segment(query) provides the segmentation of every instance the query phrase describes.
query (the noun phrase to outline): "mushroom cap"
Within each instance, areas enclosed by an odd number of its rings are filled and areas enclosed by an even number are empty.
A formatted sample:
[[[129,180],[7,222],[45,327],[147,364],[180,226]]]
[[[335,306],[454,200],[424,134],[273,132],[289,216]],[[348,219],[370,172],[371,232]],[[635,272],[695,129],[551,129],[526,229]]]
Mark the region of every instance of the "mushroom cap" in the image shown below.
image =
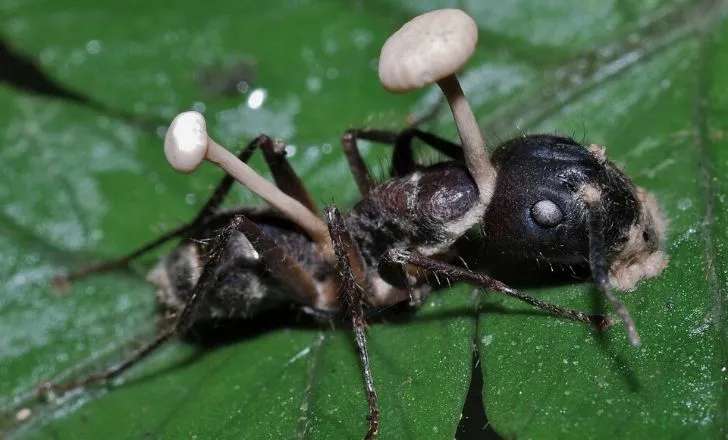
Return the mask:
[[[172,167],[177,171],[184,173],[188,173],[194,171],[205,158],[207,151],[209,139],[206,128],[206,122],[203,115],[194,111],[189,111],[178,114],[174,119],[170,125],[165,136],[164,147],[165,156]]]
[[[419,89],[457,72],[472,56],[478,40],[478,30],[475,21],[463,11],[458,9],[440,9],[420,15],[405,24],[386,41],[382,49],[379,61],[379,78],[384,88],[392,92],[406,92]]]

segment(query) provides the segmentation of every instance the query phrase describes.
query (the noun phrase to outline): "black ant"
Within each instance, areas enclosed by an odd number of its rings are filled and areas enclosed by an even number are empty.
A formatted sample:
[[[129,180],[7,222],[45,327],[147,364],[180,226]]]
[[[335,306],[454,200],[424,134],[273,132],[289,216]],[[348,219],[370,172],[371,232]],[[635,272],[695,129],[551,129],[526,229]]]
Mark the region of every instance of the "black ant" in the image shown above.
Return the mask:
[[[266,136],[257,137],[237,158],[208,137],[203,116],[192,111],[177,116],[168,131],[164,147],[168,160],[178,171],[192,172],[206,157],[228,172],[193,221],[118,260],[92,265],[67,275],[67,281],[102,270],[120,267],[170,239],[181,237],[183,242],[152,269],[147,278],[156,285],[160,304],[177,314],[176,323],[125,361],[104,372],[47,389],[65,390],[114,378],[175,335],[183,333],[195,322],[248,317],[290,302],[325,320],[350,312],[369,401],[369,428],[365,438],[375,437],[379,430],[379,414],[366,343],[364,311],[405,302],[417,307],[432,288],[425,275],[431,273],[472,283],[524,301],[552,314],[606,328],[611,319],[555,306],[524,294],[488,276],[451,264],[456,242],[475,226],[480,226],[480,239],[489,251],[511,254],[524,260],[543,260],[560,266],[588,262],[595,283],[624,322],[632,345],[640,344],[634,321],[609,287],[630,288],[640,280],[660,274],[667,261],[661,249],[666,224],[652,195],[636,186],[594,146],[586,148],[571,139],[553,135],[522,136],[505,143],[489,158],[475,121],[454,74],[470,56],[477,40],[477,30],[471,18],[460,10],[440,10],[416,17],[388,40],[380,57],[380,79],[389,90],[404,91],[438,81],[452,109],[463,147],[414,128],[398,133],[369,130],[350,130],[341,138],[344,150],[363,199],[342,216],[334,205],[327,207],[323,222],[306,190],[286,160],[283,148]],[[374,186],[356,146],[357,137],[394,145],[393,178]],[[220,205],[233,183],[233,176],[281,213],[251,207],[219,212]],[[418,138],[454,160],[420,168],[413,159],[411,139]],[[255,150],[261,148],[276,180],[277,188],[244,164]]]

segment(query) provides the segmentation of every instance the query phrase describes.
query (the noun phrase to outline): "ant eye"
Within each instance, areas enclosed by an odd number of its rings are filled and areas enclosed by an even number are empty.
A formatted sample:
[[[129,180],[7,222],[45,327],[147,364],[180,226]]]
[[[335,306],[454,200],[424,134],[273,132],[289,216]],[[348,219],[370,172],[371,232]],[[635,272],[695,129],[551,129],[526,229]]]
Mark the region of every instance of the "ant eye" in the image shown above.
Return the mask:
[[[560,208],[553,202],[549,200],[541,200],[533,205],[531,209],[531,214],[534,221],[540,226],[549,228],[557,225],[563,220],[563,214]]]

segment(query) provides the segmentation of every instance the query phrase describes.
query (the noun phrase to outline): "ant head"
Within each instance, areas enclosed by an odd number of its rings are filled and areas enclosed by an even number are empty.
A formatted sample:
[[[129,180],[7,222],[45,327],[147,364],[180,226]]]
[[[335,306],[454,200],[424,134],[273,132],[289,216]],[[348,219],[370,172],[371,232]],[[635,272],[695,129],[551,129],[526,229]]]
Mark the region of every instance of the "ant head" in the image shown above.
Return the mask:
[[[623,307],[609,292],[610,285],[629,290],[641,279],[657,276],[666,265],[666,258],[661,248],[665,231],[665,221],[653,196],[635,185],[625,174],[605,158],[604,151],[595,146],[586,148],[570,138],[553,135],[534,135],[516,138],[505,143],[492,156],[498,174],[495,193],[483,219],[482,227],[491,251],[529,260],[538,260],[555,265],[575,265],[588,263],[595,281],[626,322],[631,321]],[[635,330],[632,343],[639,343]]]
[[[610,263],[634,263],[659,251],[664,231],[664,222],[653,197],[643,190],[636,188],[629,178],[604,157],[604,151],[594,146],[586,148],[570,138],[553,135],[533,135],[516,138],[503,144],[492,156],[498,172],[495,194],[484,217],[483,227],[491,250],[505,254],[539,260],[558,265],[582,264],[590,261],[590,208],[601,219],[598,232],[603,238],[604,248],[602,252]]]

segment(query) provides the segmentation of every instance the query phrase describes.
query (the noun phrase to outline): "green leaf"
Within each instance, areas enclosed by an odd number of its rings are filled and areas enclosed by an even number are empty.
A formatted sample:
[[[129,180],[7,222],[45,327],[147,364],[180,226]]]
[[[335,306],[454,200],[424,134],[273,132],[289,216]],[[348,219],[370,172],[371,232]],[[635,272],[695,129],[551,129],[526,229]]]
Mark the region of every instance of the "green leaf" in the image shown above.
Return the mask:
[[[373,67],[383,40],[411,15],[436,7],[461,6],[477,17],[482,44],[461,80],[492,143],[524,131],[560,131],[606,146],[608,155],[659,198],[670,220],[669,246],[670,264],[664,275],[621,295],[637,321],[645,347],[632,349],[618,326],[601,338],[581,326],[529,312],[518,303],[488,295],[486,299],[508,309],[506,314],[485,306],[476,314],[467,286],[436,292],[419,312],[398,322],[377,322],[369,328],[369,344],[382,413],[382,438],[453,438],[470,380],[473,339],[479,348],[485,382],[483,398],[489,421],[500,435],[519,438],[716,437],[726,435],[728,342],[725,326],[727,275],[726,189],[728,109],[725,5],[721,2],[653,1],[640,3],[591,1],[345,2],[229,2],[225,7],[197,2],[96,2],[75,0],[58,10],[40,2],[0,4],[0,26],[11,46],[27,52],[54,80],[88,98],[86,106],[0,85],[0,207],[0,278],[5,280],[0,295],[0,436],[12,438],[359,438],[365,433],[367,411],[360,366],[349,330],[285,325],[203,353],[191,344],[172,342],[110,386],[77,391],[51,404],[35,403],[32,391],[41,380],[74,377],[103,368],[127,355],[131,340],[151,337],[155,326],[153,289],[142,277],[156,257],[142,258],[135,270],[102,274],[76,283],[62,298],[52,294],[50,276],[96,259],[120,255],[193,217],[221,175],[211,165],[184,177],[168,169],[155,128],[188,107],[205,108],[211,133],[224,144],[236,149],[259,133],[283,137],[296,148],[292,163],[321,204],[333,201],[345,209],[357,200],[356,188],[338,148],[338,135],[350,125],[400,129],[409,113],[422,114],[438,99],[438,90],[394,97],[381,90]],[[593,311],[597,294],[589,284],[528,290],[561,305]],[[368,147],[368,159],[379,176],[386,175],[387,148]],[[441,110],[430,128],[454,139],[450,114]],[[248,92],[227,94],[228,76],[250,82]],[[265,102],[257,110],[246,106],[253,90],[265,91]],[[255,202],[241,189],[235,190],[232,202]],[[34,412],[27,422],[13,420],[23,406]],[[260,158],[252,165],[265,171]]]

